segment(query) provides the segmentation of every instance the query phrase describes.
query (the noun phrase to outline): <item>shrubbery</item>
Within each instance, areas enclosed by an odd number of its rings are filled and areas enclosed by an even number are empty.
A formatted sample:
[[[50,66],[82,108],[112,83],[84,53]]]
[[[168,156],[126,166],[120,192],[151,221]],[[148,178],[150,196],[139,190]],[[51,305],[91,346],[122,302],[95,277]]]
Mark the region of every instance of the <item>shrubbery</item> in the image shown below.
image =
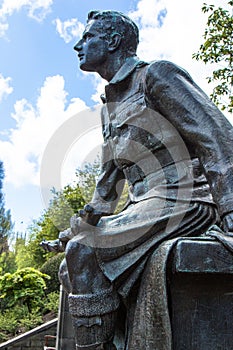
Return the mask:
[[[58,311],[59,291],[46,294],[46,281],[50,280],[49,276],[33,268],[27,268],[16,271],[12,274],[8,273],[0,277],[0,298],[1,302],[0,307],[1,311],[0,318],[0,342],[4,341],[11,337],[22,333],[43,323],[43,315],[49,312],[53,314],[53,317],[56,317]]]
[[[72,185],[66,185],[62,191],[52,190],[53,196],[49,206],[38,220],[34,220],[28,229],[26,234],[16,234],[14,246],[9,250],[3,251],[0,258],[0,342],[4,341],[43,323],[57,316],[58,310],[60,283],[58,277],[58,268],[65,254],[47,253],[41,248],[40,243],[43,239],[50,240],[57,239],[59,232],[69,227],[70,221],[70,217],[79,210],[91,199],[95,184],[96,179],[99,173],[99,162],[97,161],[92,165],[88,165],[82,170],[77,170],[77,181]],[[0,164],[0,181],[1,179],[1,162]],[[8,238],[5,238],[5,244]]]
[[[16,336],[29,330],[39,325],[43,322],[42,316],[40,311],[38,308],[34,309],[29,314],[26,306],[21,306],[17,305],[14,307],[6,310],[0,314],[0,342],[4,342],[13,336]]]
[[[49,276],[51,278],[50,279],[46,281],[46,285],[47,289],[46,290],[46,294],[50,294],[48,293],[59,291],[60,285],[58,274],[60,264],[64,257],[64,256],[63,252],[52,257],[48,261],[44,263],[40,269],[41,272]]]

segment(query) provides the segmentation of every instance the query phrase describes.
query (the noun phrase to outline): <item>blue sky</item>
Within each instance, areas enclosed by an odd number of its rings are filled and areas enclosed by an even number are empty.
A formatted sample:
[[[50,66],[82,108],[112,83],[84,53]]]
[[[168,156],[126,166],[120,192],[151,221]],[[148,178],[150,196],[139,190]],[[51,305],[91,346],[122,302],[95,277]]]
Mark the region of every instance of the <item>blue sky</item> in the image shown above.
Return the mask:
[[[139,57],[146,60],[168,59],[187,69],[201,87],[209,94],[211,90],[205,79],[214,68],[192,60],[192,53],[197,50],[201,43],[207,17],[200,11],[204,1],[198,0],[98,0],[94,1],[62,0],[0,0],[0,145],[0,156],[4,163],[6,177],[4,187],[6,206],[11,210],[16,230],[23,232],[33,219],[37,219],[46,207],[41,191],[41,162],[49,144],[58,129],[76,113],[97,103],[104,84],[96,75],[80,72],[73,46],[80,36],[85,24],[87,13],[94,9],[114,9],[124,12],[136,21],[140,29]],[[72,181],[75,169],[79,164],[79,157],[75,158],[75,152],[72,153],[72,161],[62,164],[63,180],[62,185]],[[91,139],[85,138],[83,142],[95,149],[94,140],[100,140],[94,130]],[[226,6],[227,0],[213,0],[211,4]],[[68,151],[65,159],[69,159]]]

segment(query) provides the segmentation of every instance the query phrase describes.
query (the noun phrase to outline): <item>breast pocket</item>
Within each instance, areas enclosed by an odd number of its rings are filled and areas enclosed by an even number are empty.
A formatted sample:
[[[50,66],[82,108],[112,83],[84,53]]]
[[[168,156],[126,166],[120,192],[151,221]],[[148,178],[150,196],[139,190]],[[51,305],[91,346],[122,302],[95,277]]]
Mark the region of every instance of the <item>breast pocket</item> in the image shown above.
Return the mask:
[[[111,124],[113,138],[116,142],[116,157],[122,158],[136,162],[142,158],[147,157],[151,153],[162,147],[163,137],[158,118],[156,118],[156,112],[148,108],[144,100],[144,96],[141,95],[136,98],[129,100],[115,109],[116,113],[116,120]]]

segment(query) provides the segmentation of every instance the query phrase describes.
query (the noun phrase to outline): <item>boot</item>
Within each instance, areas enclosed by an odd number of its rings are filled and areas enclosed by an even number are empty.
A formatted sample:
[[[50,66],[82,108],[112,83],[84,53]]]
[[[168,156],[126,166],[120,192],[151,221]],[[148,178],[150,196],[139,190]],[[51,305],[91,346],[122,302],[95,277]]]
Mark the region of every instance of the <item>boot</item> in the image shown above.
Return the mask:
[[[119,297],[112,287],[108,289],[95,294],[77,295],[69,294],[69,311],[71,315],[75,338],[76,339],[77,349],[90,350],[117,350],[111,341],[114,336],[117,317],[117,310],[119,306]]]
[[[112,342],[108,340],[113,337],[115,330],[115,323],[117,314],[116,312],[112,312],[107,314],[95,317],[87,318],[74,317],[72,314],[72,320],[74,332],[75,337],[77,345],[77,349],[90,350],[117,350]]]

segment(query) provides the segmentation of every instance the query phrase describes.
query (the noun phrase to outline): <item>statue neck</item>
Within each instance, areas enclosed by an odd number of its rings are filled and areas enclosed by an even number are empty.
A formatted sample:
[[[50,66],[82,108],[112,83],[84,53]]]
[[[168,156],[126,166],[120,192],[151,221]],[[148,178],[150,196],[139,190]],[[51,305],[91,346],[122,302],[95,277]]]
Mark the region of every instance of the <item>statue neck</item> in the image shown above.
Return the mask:
[[[119,70],[125,62],[128,57],[124,57],[122,54],[121,57],[118,53],[117,55],[112,54],[109,58],[99,69],[98,73],[101,77],[109,82],[111,81],[111,80]]]

